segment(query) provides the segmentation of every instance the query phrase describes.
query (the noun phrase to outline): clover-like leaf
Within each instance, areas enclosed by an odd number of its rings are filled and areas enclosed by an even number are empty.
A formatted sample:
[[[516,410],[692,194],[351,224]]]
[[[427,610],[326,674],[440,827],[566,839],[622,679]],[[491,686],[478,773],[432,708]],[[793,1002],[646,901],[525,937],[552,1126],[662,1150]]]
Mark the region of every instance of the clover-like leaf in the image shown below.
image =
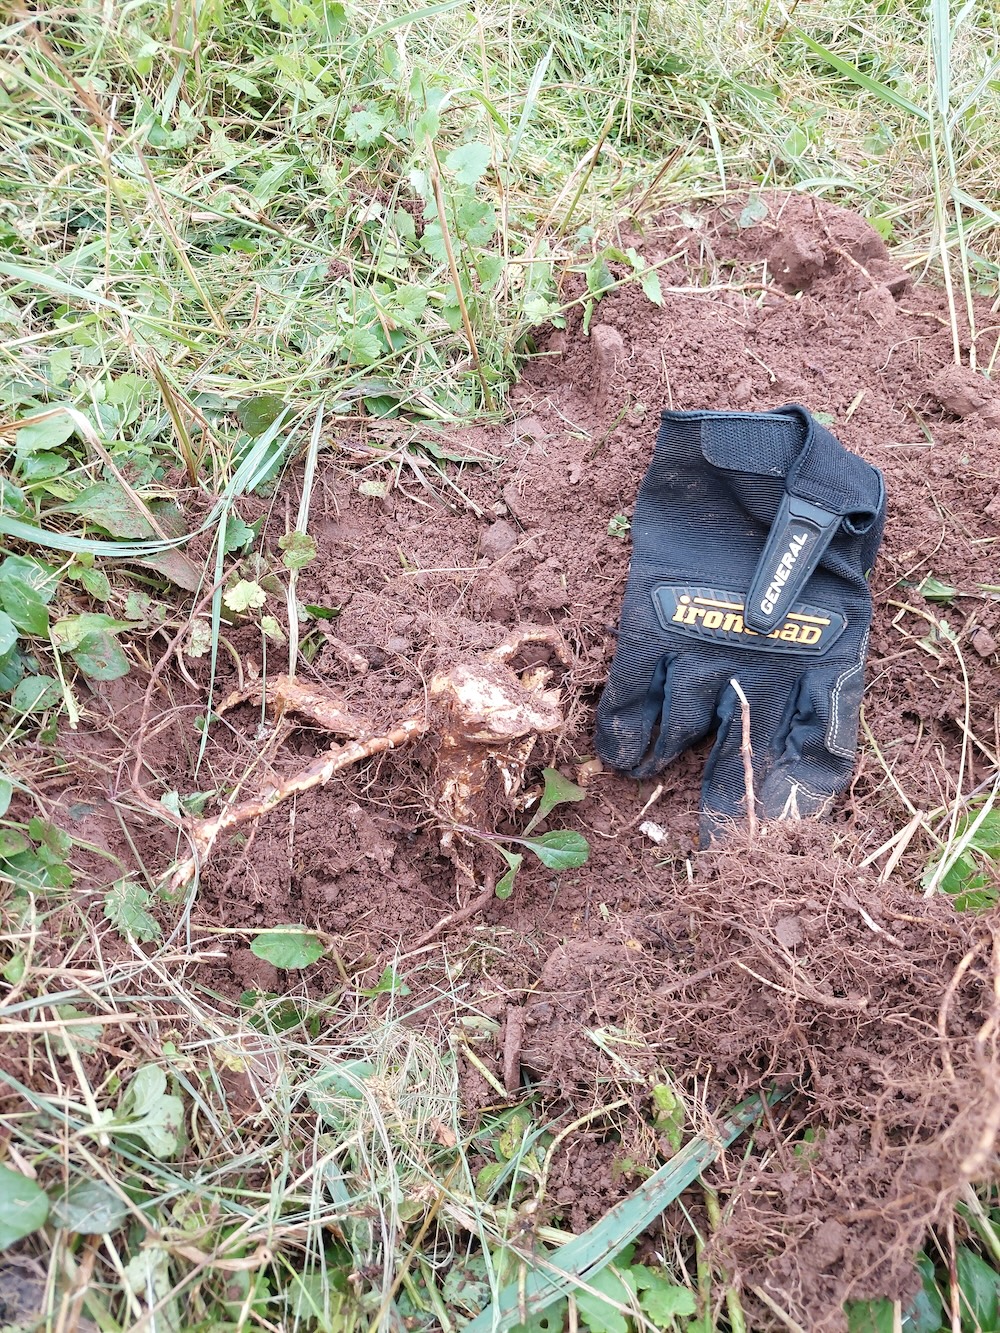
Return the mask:
[[[317,545],[315,540],[309,533],[295,531],[281,535],[278,540],[278,545],[283,553],[283,564],[289,571],[301,570],[315,559],[317,554]]]
[[[223,599],[227,607],[238,615],[254,609],[258,609],[264,605],[266,600],[266,594],[263,588],[256,581],[240,580],[224,594]]]
[[[471,186],[477,183],[489,168],[492,154],[489,145],[479,142],[472,142],[461,145],[448,153],[444,160],[445,169],[453,174],[460,184]]]

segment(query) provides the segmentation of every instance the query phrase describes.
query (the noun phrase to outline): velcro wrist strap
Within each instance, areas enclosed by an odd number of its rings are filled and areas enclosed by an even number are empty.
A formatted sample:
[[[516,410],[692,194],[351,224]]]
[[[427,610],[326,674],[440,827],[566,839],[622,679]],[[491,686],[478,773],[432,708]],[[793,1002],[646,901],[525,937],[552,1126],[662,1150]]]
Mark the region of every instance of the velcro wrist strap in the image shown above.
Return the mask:
[[[767,634],[784,622],[793,605],[800,597],[805,586],[842,521],[842,516],[811,502],[786,493],[770,530],[764,550],[758,562],[745,604],[744,623],[759,633]]]

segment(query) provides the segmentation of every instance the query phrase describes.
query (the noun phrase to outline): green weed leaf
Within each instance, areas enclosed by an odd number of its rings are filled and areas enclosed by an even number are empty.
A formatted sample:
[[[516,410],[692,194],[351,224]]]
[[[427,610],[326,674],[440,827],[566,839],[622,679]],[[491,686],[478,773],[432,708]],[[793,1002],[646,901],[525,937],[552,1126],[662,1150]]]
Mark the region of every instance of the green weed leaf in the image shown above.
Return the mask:
[[[554,807],[562,803],[578,802],[586,798],[587,793],[580,787],[565,777],[555,768],[545,768],[542,774],[544,786],[537,810],[528,826],[528,830],[534,827],[549,814]]]
[[[183,1119],[183,1104],[180,1098],[166,1092],[167,1080],[164,1071],[157,1066],[145,1066],[136,1072],[123,1097],[113,1120],[106,1127],[114,1132],[127,1133],[142,1138],[156,1158],[165,1158],[177,1150]]]
[[[49,625],[48,611],[45,603],[34,589],[26,585],[14,585],[8,582],[0,582],[0,600],[11,622],[20,630],[30,635],[47,636]]]
[[[29,849],[31,845],[26,835],[18,830],[4,827],[0,832],[0,858],[7,859]]]
[[[928,601],[939,604],[949,605],[957,594],[957,589],[932,575],[927,575],[918,586],[917,591]]]
[[[250,949],[255,956],[282,970],[298,970],[307,967],[318,960],[324,952],[324,947],[318,937],[300,927],[288,926],[257,934],[251,942]]]
[[[738,223],[739,227],[744,229],[752,227],[769,216],[768,206],[757,196],[753,196],[744,207],[740,215]]]
[[[41,712],[56,705],[62,698],[62,688],[59,681],[54,678],[43,675],[30,675],[21,680],[14,690],[11,700],[11,705],[17,712],[28,713]]]
[[[71,655],[73,659],[86,676],[94,680],[105,681],[117,679],[127,674],[130,669],[129,660],[110,632],[100,631],[85,636]]]
[[[639,1299],[642,1310],[652,1323],[659,1329],[669,1329],[675,1327],[673,1322],[676,1318],[694,1315],[697,1307],[694,1295],[688,1288],[671,1282],[661,1274],[643,1265],[636,1265],[629,1269],[640,1293]]]
[[[74,434],[75,426],[72,420],[67,414],[61,412],[23,426],[17,431],[15,443],[17,451],[20,456],[58,447]]]
[[[589,847],[587,841],[580,833],[570,830],[556,830],[534,838],[518,840],[533,852],[546,867],[559,871],[584,865],[589,857]]]
[[[615,1272],[608,1266],[587,1279],[588,1287],[595,1289],[601,1295],[595,1295],[578,1288],[574,1294],[581,1319],[593,1333],[628,1333],[629,1322],[627,1316],[610,1303],[611,1301],[630,1309],[637,1294],[636,1282],[631,1270],[626,1269]]]
[[[10,779],[0,776],[0,818],[7,814],[11,801],[13,792],[13,785]]]
[[[387,966],[384,970],[375,986],[359,992],[370,999],[381,994],[397,994],[403,996],[409,995],[411,991],[407,984],[398,975],[391,966]]]
[[[136,882],[125,878],[117,881],[107,893],[104,900],[104,915],[112,923],[122,936],[132,936],[142,943],[152,942],[161,936],[161,929],[159,924],[147,909],[152,901],[149,891]]]
[[[99,482],[88,487],[63,507],[64,511],[83,516],[115,538],[146,538],[155,536],[155,531],[151,522],[144,512],[140,510],[122,486],[116,482]]]
[[[271,427],[285,409],[285,404],[282,398],[275,394],[263,394],[244,401],[236,408],[236,415],[243,430],[254,439],[261,436]]]
[[[291,571],[299,570],[305,567],[315,559],[317,554],[317,545],[315,540],[309,533],[295,531],[282,535],[278,540],[278,545],[283,553],[283,563],[286,568]]]
[[[0,1252],[43,1226],[48,1216],[49,1203],[46,1195],[36,1183],[20,1173],[6,1166],[0,1165]]]
[[[489,169],[492,153],[488,144],[474,142],[459,146],[446,155],[444,164],[447,170],[452,173],[460,184],[473,187]]]
[[[18,630],[11,618],[6,612],[0,612],[0,656],[5,655],[16,644],[18,637]]]
[[[261,607],[266,603],[266,592],[256,581],[240,580],[224,594],[223,600],[228,608],[239,615]]]
[[[508,899],[513,891],[515,877],[523,862],[523,854],[512,852],[501,845],[497,845],[497,849],[507,862],[508,869],[495,886],[495,896],[502,900]]]
[[[960,1246],[957,1251],[957,1269],[962,1311],[962,1328],[970,1333],[975,1329],[990,1330],[997,1328],[1000,1311],[1000,1274],[978,1254],[968,1246]]]
[[[893,1303],[888,1300],[880,1299],[870,1301],[848,1302],[845,1307],[848,1324],[848,1333],[893,1333],[894,1325]]]
[[[49,1219],[56,1228],[84,1235],[100,1235],[110,1233],[122,1225],[128,1215],[128,1208],[107,1184],[101,1181],[89,1179],[79,1179],[66,1193],[53,1201]]]
[[[380,140],[388,122],[386,117],[373,110],[361,110],[352,113],[346,118],[343,131],[345,139],[362,148],[372,147]]]
[[[231,554],[248,549],[256,535],[254,527],[246,523],[239,515],[234,513],[229,515],[226,524],[224,546],[224,554]]]

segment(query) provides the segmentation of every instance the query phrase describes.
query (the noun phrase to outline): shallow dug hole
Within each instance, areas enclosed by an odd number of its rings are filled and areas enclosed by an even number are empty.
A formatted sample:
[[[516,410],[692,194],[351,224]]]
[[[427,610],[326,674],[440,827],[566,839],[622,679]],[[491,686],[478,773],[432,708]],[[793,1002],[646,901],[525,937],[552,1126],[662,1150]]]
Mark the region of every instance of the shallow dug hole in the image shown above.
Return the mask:
[[[421,1024],[446,1023],[453,996],[501,1025],[496,1044],[476,1051],[517,1101],[533,1083],[565,1123],[623,1095],[636,1113],[574,1133],[550,1176],[546,1208],[578,1230],[633,1188],[669,1146],[652,1128],[649,1086],[669,1074],[685,1097],[694,1131],[750,1090],[778,1083],[792,1089],[766,1126],[711,1174],[725,1206],[717,1253],[743,1285],[759,1329],[774,1321],[770,1300],[806,1328],[841,1327],[844,1298],[911,1295],[913,1252],[968,1179],[990,1178],[1000,1103],[993,915],[957,915],[946,898],[922,899],[917,884],[934,845],[923,830],[863,864],[920,810],[935,828],[958,791],[968,794],[995,771],[1000,740],[997,699],[1000,404],[982,378],[955,368],[946,306],[938,290],[914,285],[860,219],[809,199],[771,197],[764,218],[742,226],[744,201],[661,219],[634,243],[661,269],[662,308],[628,283],[587,311],[582,284],[563,328],[545,332],[512,395],[509,423],[434,434],[398,421],[345,424],[322,455],[310,522],[320,556],[300,574],[299,600],[340,612],[311,631],[318,650],[299,681],[346,711],[369,737],[455,702],[432,683],[507,644],[502,666],[522,705],[556,700],[535,742],[509,728],[499,762],[476,769],[473,798],[457,806],[447,778],[470,759],[434,732],[367,759],[262,817],[222,833],[203,869],[191,927],[258,928],[299,921],[337,936],[344,967],[373,982],[393,960]],[[656,786],[591,771],[593,708],[609,664],[629,553],[627,523],[663,407],[759,410],[801,402],[887,475],[889,528],[873,580],[875,611],[861,754],[853,784],[825,825],[771,828],[714,853],[695,853],[702,750],[668,769],[650,816],[664,832],[655,844],[638,827]],[[213,731],[205,769],[194,779],[190,721],[206,700],[169,664],[147,707],[123,689],[109,696],[115,729],[83,734],[67,798],[119,760],[116,736],[130,736],[129,770],[140,746],[147,797],[214,787],[247,799],[320,757],[333,738],[313,712],[288,710],[277,725],[256,680],[264,667],[258,629],[232,629],[215,696],[240,695]],[[505,866],[492,848],[466,834],[441,844],[446,818],[487,833],[518,833],[546,764],[587,785],[585,801],[559,807],[541,827],[578,830],[590,842],[590,862],[558,875],[527,856],[509,901],[490,898],[468,919],[441,923]],[[239,946],[203,974],[222,996],[280,988],[279,974]],[[147,865],[166,867],[181,851],[165,823],[136,816],[132,833]],[[273,552],[298,501],[295,477],[268,509],[264,545]],[[470,1064],[463,1085],[467,1116],[497,1101],[497,1094]],[[406,451],[427,438],[465,466]],[[306,977],[320,994],[337,980],[325,962]],[[921,595],[927,575],[953,589],[946,602]],[[978,362],[989,362],[995,329],[978,340]],[[515,638],[528,625],[559,632]]]

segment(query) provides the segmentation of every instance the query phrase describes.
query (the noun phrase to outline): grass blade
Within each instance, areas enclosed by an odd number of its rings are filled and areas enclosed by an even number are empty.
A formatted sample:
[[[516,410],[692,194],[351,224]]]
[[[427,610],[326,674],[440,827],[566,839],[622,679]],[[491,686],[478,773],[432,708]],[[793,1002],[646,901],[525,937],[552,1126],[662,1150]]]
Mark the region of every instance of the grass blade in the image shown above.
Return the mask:
[[[887,86],[865,74],[854,65],[826,48],[802,30],[793,26],[790,30],[794,32],[806,46],[838,72],[883,101],[925,122],[929,119],[927,111]]]
[[[504,1288],[492,1305],[467,1324],[464,1333],[498,1333],[520,1322],[526,1310],[529,1319],[611,1263],[624,1247],[654,1221],[719,1155],[760,1116],[766,1102],[771,1105],[786,1095],[786,1090],[776,1090],[764,1098],[757,1094],[735,1107],[723,1123],[717,1136],[698,1135],[627,1198],[612,1208],[600,1221],[546,1258],[545,1267],[531,1267],[523,1284],[515,1282]]]

